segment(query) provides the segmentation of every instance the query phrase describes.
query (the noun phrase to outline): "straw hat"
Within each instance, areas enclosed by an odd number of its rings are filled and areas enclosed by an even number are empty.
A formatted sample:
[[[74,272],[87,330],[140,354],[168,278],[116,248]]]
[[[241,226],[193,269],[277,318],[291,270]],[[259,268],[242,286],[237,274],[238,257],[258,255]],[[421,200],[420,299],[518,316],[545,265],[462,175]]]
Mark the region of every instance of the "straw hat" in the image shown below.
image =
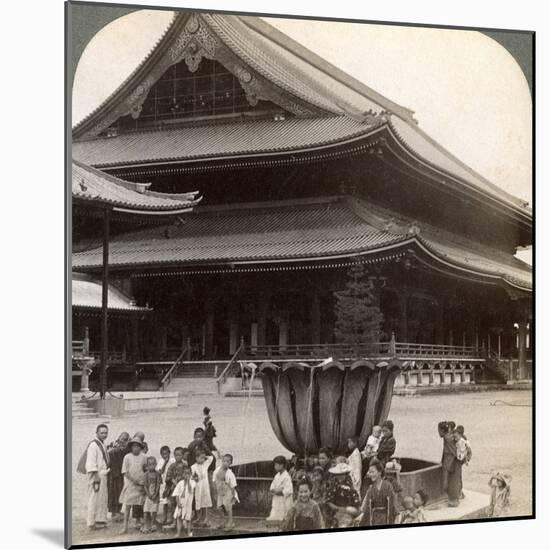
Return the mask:
[[[142,450],[144,447],[144,446],[143,442],[139,439],[135,437],[128,441],[127,446],[128,448],[132,448],[130,447],[135,444],[139,445]]]
[[[351,471],[351,467],[346,463],[338,463],[333,467],[329,469],[329,473],[334,474],[343,474],[350,473]]]

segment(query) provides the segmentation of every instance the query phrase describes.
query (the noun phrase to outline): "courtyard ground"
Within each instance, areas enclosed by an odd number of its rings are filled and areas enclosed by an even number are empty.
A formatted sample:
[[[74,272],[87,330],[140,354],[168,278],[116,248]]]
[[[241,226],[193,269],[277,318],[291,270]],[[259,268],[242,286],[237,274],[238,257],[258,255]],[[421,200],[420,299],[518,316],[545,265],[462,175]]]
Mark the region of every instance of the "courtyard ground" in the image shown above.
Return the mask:
[[[469,466],[463,468],[464,488],[489,494],[488,482],[491,471],[500,470],[512,473],[512,515],[530,515],[532,510],[531,502],[532,480],[532,395],[530,391],[501,391],[492,392],[393,398],[390,418],[394,421],[397,444],[396,456],[413,457],[439,462],[441,458],[442,443],[437,433],[437,421],[452,420],[465,426],[465,432],[473,448],[473,458]],[[160,445],[185,446],[191,441],[194,428],[202,424],[202,407],[209,405],[218,436],[215,441],[219,451],[233,453],[236,464],[259,460],[269,460],[278,454],[290,455],[280,444],[271,430],[263,398],[224,398],[216,396],[193,396],[176,409],[128,414],[121,418],[108,419],[110,430],[108,442],[117,437],[120,432],[127,431],[132,435],[137,430],[144,430],[150,452],[159,456]],[[138,531],[123,537],[117,535],[120,525],[110,525],[105,531],[89,532],[85,526],[86,508],[86,477],[75,472],[77,462],[87,444],[93,436],[98,420],[82,420],[73,421],[73,455],[72,459],[73,485],[73,544],[145,540],[166,538],[169,534],[141,535]]]

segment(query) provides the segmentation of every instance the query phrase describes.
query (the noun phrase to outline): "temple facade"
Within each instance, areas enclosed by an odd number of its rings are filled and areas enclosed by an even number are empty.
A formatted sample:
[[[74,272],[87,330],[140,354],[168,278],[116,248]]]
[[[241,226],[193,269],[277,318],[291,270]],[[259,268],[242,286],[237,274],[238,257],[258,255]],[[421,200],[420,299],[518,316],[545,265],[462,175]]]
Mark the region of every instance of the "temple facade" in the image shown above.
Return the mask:
[[[400,106],[338,69],[256,17],[178,12],[151,52],[107,100],[73,129],[73,170],[87,168],[170,197],[198,190],[204,199],[187,215],[155,223],[121,217],[112,219],[109,252],[110,279],[142,312],[131,323],[120,325],[109,339],[109,352],[126,365],[168,363],[184,354],[186,362],[229,361],[237,355],[251,361],[300,360],[391,355],[400,359],[402,384],[466,383],[485,367],[504,380],[531,378],[532,268],[514,256],[517,248],[532,244],[532,213],[526,204],[475,172],[423,132],[409,109]],[[352,266],[365,265],[375,301],[384,316],[376,348],[348,349],[335,339],[335,293],[344,288]],[[102,271],[101,223],[74,210],[73,270],[92,279]],[[99,336],[77,310],[72,337],[79,340],[86,329],[92,351],[99,348]]]

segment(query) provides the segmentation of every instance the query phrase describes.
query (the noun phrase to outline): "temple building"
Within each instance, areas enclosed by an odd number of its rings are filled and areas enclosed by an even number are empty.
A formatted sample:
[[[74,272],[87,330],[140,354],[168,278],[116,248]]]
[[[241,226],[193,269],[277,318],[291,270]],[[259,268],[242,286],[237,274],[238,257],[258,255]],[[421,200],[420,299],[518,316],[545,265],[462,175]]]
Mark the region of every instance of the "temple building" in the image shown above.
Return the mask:
[[[339,349],[335,337],[334,293],[345,286],[351,265],[366,265],[383,318],[379,339],[403,360],[403,383],[434,383],[434,368],[440,370],[439,383],[470,382],[477,367],[488,367],[504,380],[531,378],[532,268],[514,256],[517,248],[532,245],[532,212],[525,203],[475,172],[422,131],[410,110],[393,102],[326,61],[257,17],[178,12],[152,50],[133,72],[100,106],[73,128],[73,169],[122,181],[153,201],[199,191],[204,200],[183,217],[149,221],[121,216],[112,220],[109,247],[110,282],[121,290],[141,313],[131,332],[119,326],[109,339],[109,353],[133,363],[174,361],[184,350],[187,362],[228,361],[238,352],[245,358],[327,358]],[[99,276],[102,269],[101,220],[73,210],[73,268],[81,281]],[[81,309],[74,303],[76,319],[72,338],[82,339]],[[453,375],[455,367],[462,368],[460,378]]]

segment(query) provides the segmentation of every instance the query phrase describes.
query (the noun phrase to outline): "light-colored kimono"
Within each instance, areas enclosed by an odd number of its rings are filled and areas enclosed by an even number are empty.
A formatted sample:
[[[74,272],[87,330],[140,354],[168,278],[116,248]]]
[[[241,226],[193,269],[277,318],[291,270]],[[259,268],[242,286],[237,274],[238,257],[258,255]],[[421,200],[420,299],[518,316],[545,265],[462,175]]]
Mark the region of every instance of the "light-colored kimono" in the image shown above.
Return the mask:
[[[88,527],[93,527],[97,522],[102,523],[107,523],[108,497],[107,477],[109,465],[107,461],[109,456],[103,443],[96,439],[90,443],[87,450],[86,465],[86,470],[88,478],[88,492],[87,523]],[[94,475],[97,471],[100,482],[98,491],[94,491]]]
[[[188,480],[180,480],[176,486],[172,494],[173,497],[179,497],[180,500],[174,511],[174,519],[180,519],[188,521],[191,521],[193,513],[192,504],[193,506],[193,499],[195,494],[196,482],[192,479]]]
[[[198,511],[203,508],[208,508],[212,507],[208,469],[214,458],[213,456],[207,456],[205,461],[201,464],[195,462],[191,467],[192,473],[197,477],[197,483],[195,489],[195,507]]]
[[[276,474],[269,489],[272,490],[282,490],[283,494],[281,495],[273,494],[272,501],[271,513],[267,519],[270,521],[283,521],[286,515],[293,505],[293,485],[289,472],[285,470]]]
[[[353,487],[360,496],[361,492],[362,472],[362,459],[361,452],[356,448],[347,459],[348,464],[351,468],[350,476],[352,480]]]

